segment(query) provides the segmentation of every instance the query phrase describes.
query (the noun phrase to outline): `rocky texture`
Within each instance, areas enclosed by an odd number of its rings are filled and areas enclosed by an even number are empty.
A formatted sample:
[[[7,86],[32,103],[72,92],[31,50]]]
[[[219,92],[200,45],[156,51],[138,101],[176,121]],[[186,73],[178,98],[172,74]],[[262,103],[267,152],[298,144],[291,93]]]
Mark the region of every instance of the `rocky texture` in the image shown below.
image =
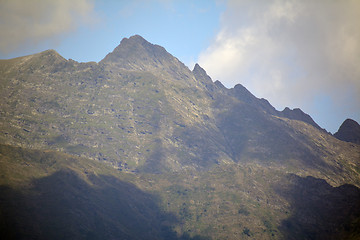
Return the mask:
[[[294,175],[287,176],[287,183],[291,183],[285,188],[279,190],[280,194],[289,200],[291,209],[293,213],[291,217],[283,221],[280,228],[285,235],[285,239],[355,239],[360,237],[360,231],[358,227],[360,212],[360,189],[350,185],[344,185],[335,188],[326,183],[324,180],[311,177],[301,178]]]
[[[0,178],[0,232],[3,239],[164,239],[168,240],[193,239],[186,234],[179,237],[171,227],[179,221],[173,213],[166,213],[161,209],[157,196],[144,191],[131,182],[135,182],[133,176],[127,175],[119,176],[117,171],[103,164],[87,159],[83,159],[69,155],[50,151],[27,150],[4,145],[0,145],[0,166],[2,170]],[[140,181],[138,185],[142,186],[145,184]],[[205,239],[198,236],[194,239]]]
[[[298,212],[294,198],[297,184],[289,175],[304,179],[308,176],[324,181],[337,193],[337,187],[345,184],[352,185],[349,189],[357,189],[360,185],[360,146],[339,140],[319,127],[310,117],[299,109],[276,111],[267,100],[257,98],[240,84],[229,90],[218,81],[214,82],[198,64],[191,70],[161,47],[148,42],[138,35],[122,40],[119,46],[98,63],[81,63],[63,58],[53,50],[14,59],[0,61],[0,142],[4,145],[0,163],[6,174],[1,175],[5,198],[3,206],[7,206],[17,196],[34,209],[33,201],[44,201],[36,197],[37,189],[25,186],[38,186],[44,196],[52,189],[51,185],[63,178],[76,183],[76,189],[65,181],[45,203],[50,207],[39,215],[39,224],[28,229],[43,229],[42,215],[56,207],[55,199],[64,197],[58,192],[70,192],[63,200],[71,207],[85,204],[81,197],[87,195],[91,204],[79,209],[80,213],[73,212],[75,226],[82,217],[89,218],[72,236],[79,236],[93,227],[94,221],[106,222],[105,230],[100,229],[96,234],[108,233],[110,238],[126,236],[132,239],[146,238],[146,228],[153,228],[158,239],[164,238],[162,228],[175,239],[179,238],[202,237],[218,239],[235,239],[251,237],[257,239],[280,239],[310,228],[314,232],[310,219],[322,219],[319,233],[312,233],[308,236],[320,239],[326,239],[326,229],[339,221],[335,220],[329,225],[324,222],[328,216],[321,213],[310,215],[304,209]],[[144,231],[136,235],[128,224],[114,218],[123,214],[136,215],[131,221],[141,224],[146,217],[151,220],[144,225]],[[339,219],[349,219],[336,233],[358,236],[352,225],[360,220],[357,215],[346,214]],[[132,208],[128,212],[114,211],[114,216],[105,206],[119,201]],[[97,172],[103,171],[103,176],[92,177],[84,173],[91,162],[98,165],[90,168]],[[162,223],[152,219],[165,216],[174,216],[178,221],[171,222],[166,218]],[[97,208],[100,217],[88,215],[87,208]],[[351,196],[346,191],[344,199],[355,203],[358,196]],[[290,216],[305,216],[309,221],[296,221]],[[20,213],[26,209],[21,208],[19,217],[27,219],[32,213]],[[51,161],[52,156],[64,164],[59,167]],[[334,198],[335,209],[341,210],[340,202]],[[137,210],[144,204],[144,216]],[[139,196],[139,201],[131,203],[134,196]],[[64,227],[62,219],[55,226]],[[28,201],[27,191],[34,193]],[[330,189],[324,196],[333,196]],[[286,221],[296,226],[290,229]],[[116,179],[123,181],[115,185]],[[3,219],[1,224],[9,224]],[[71,166],[68,173],[67,165]],[[50,151],[50,156],[44,153]]]
[[[342,124],[339,129],[334,135],[334,136],[340,140],[353,143],[360,144],[360,125],[355,121],[351,119],[346,119]]]
[[[253,159],[269,162],[295,159],[305,163],[310,163],[309,159],[325,160],[329,163],[339,161],[340,152],[333,154],[321,153],[321,146],[315,145],[310,137],[294,130],[293,125],[297,120],[321,129],[309,116],[298,109],[280,112],[273,108],[267,100],[255,98],[244,86],[239,84],[228,90],[219,83],[215,83],[197,63],[192,71],[161,47],[148,42],[138,35],[122,40],[119,46],[99,63],[80,63],[70,60],[66,60],[52,50],[38,54],[0,62],[2,98],[1,104],[2,118],[0,129],[2,142],[15,145],[33,148],[49,148],[105,161],[120,169],[127,171],[145,171],[149,172],[176,171],[187,169],[206,169],[222,162],[235,162]]]
[[[282,116],[290,119],[299,120],[305,122],[315,127],[320,130],[325,130],[320,127],[308,114],[304,113],[301,109],[297,108],[296,108],[292,110],[287,107],[279,114],[282,115]]]
[[[330,239],[356,239],[360,236],[359,227],[359,188],[349,184],[335,187],[320,178],[308,177],[286,173],[292,169],[286,166],[282,168],[272,166],[264,167],[254,162],[219,165],[208,171],[190,171],[162,174],[124,173],[100,162],[53,151],[32,150],[4,145],[0,145],[0,167],[2,171],[0,178],[0,234],[7,239],[33,238],[38,239],[61,239],[65,238],[88,239],[106,238],[149,239],[243,239]]]

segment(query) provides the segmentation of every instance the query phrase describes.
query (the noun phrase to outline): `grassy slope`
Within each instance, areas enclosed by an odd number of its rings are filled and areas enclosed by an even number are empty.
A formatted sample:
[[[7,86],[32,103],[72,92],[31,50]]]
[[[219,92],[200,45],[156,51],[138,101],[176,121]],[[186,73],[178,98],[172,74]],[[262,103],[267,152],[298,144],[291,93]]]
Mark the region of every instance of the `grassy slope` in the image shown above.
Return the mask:
[[[297,239],[359,238],[358,225],[359,221],[360,147],[355,144],[344,143],[304,122],[271,115],[260,106],[247,104],[254,96],[238,99],[217,88],[202,74],[199,79],[184,66],[159,47],[143,50],[132,59],[118,59],[113,63],[80,63],[65,60],[54,51],[48,51],[35,55],[0,62],[1,83],[0,136],[2,143],[37,149],[52,149],[52,151],[27,149],[1,145],[0,172],[0,217],[1,233],[9,238],[84,238],[177,239],[182,238],[245,239]],[[58,152],[54,150],[104,161],[112,167],[103,163]],[[161,55],[155,62],[151,56],[152,50]],[[124,173],[133,170],[134,174]],[[148,57],[139,59],[144,54]]]
[[[28,150],[4,145],[0,145],[0,169],[2,169],[0,179],[0,235],[6,239],[191,239],[186,235],[177,235],[170,227],[179,222],[175,216],[161,210],[158,197],[148,192],[143,191],[132,183],[140,184],[134,175],[120,173],[112,168],[95,161],[74,157],[61,153],[46,151]]]
[[[82,239],[117,238],[140,239],[188,239],[192,237],[196,239],[281,239],[285,237],[289,239],[311,238],[316,239],[356,238],[360,234],[356,225],[359,221],[360,211],[360,190],[352,185],[345,185],[341,187],[332,187],[322,180],[314,178],[304,178],[291,174],[286,174],[286,170],[273,166],[265,167],[261,164],[251,163],[243,163],[220,165],[206,172],[186,171],[179,173],[157,174],[136,174],[123,173],[100,162],[51,151],[28,150],[4,145],[0,145],[0,187],[1,235],[11,239],[35,238],[40,239],[54,239],[73,238]]]

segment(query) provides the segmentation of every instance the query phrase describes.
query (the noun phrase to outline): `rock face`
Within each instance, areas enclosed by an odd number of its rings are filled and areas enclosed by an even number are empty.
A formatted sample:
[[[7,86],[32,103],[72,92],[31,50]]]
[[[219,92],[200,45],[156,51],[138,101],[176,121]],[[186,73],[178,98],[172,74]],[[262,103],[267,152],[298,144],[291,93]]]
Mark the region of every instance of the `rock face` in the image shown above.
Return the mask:
[[[320,130],[324,130],[316,123],[315,122],[308,114],[304,113],[301,109],[297,108],[296,108],[292,110],[287,107],[281,112],[281,115],[285,117],[290,119],[299,120],[307,123],[315,127]]]
[[[353,143],[360,144],[360,125],[355,121],[351,119],[346,119],[342,124],[339,129],[334,135],[334,136],[340,140]]]
[[[0,142],[3,147],[0,153],[2,169],[7,169],[0,177],[0,184],[31,193],[31,199],[37,199],[37,187],[28,189],[23,186],[45,186],[24,178],[43,178],[48,187],[39,192],[45,195],[51,184],[46,182],[55,182],[67,175],[63,168],[70,168],[79,178],[69,175],[79,186],[69,192],[71,196],[66,199],[72,207],[83,202],[79,197],[89,192],[89,198],[99,213],[110,225],[92,235],[99,236],[109,228],[116,226],[121,230],[111,232],[111,237],[126,236],[132,239],[142,239],[152,227],[159,239],[179,239],[175,236],[191,237],[204,236],[209,239],[237,239],[247,237],[262,239],[278,239],[309,229],[316,231],[310,220],[304,219],[297,221],[288,217],[289,212],[302,216],[302,210],[293,207],[296,188],[306,176],[326,180],[327,184],[322,184],[328,195],[337,197],[342,191],[333,188],[347,183],[357,189],[360,185],[360,146],[338,140],[315,123],[311,117],[299,109],[278,111],[266,100],[258,98],[240,84],[229,90],[218,81],[214,82],[197,63],[192,71],[162,47],[148,42],[139,36],[122,39],[120,44],[100,62],[79,63],[72,60],[66,60],[53,50],[8,60],[0,60]],[[155,221],[156,226],[149,224],[139,237],[133,230],[127,235],[127,222],[115,223],[116,216],[110,211],[103,212],[102,206],[96,198],[97,192],[108,188],[118,200],[124,195],[152,198],[149,206],[142,199],[133,204],[131,198],[124,200],[125,208],[131,208],[123,213],[140,215],[130,219],[156,219],[159,211],[172,213],[162,221]],[[349,205],[343,216],[327,225],[323,220],[329,216],[321,213],[314,214],[322,225],[322,234],[312,232],[311,236],[328,237],[326,228],[346,219],[351,218],[336,234],[353,234],[351,225],[359,219],[347,210],[354,205]],[[112,175],[114,179],[90,176],[88,162],[95,161],[104,165],[92,168],[95,175],[99,172]],[[125,183],[111,184],[121,178],[139,188],[138,192],[129,192]],[[69,215],[87,216],[88,205]],[[28,195],[7,189],[2,192],[19,196],[26,200]],[[95,219],[103,219],[93,215],[86,222],[86,229],[90,229]],[[43,156],[42,151],[49,151],[55,154],[38,158],[34,151]],[[144,216],[136,209],[144,204],[147,210]],[[156,193],[158,198],[147,196],[147,190]],[[340,202],[334,200],[337,211],[341,212]],[[58,193],[45,204],[52,205]],[[60,160],[56,164],[47,160],[52,158]],[[356,203],[357,196],[351,196],[351,203]],[[301,180],[297,181],[287,175],[295,176]],[[322,201],[311,199],[321,206]],[[107,194],[99,196],[107,201]],[[19,187],[14,182],[25,182]],[[82,230],[77,229],[75,234],[82,234]],[[78,200],[74,206],[71,197]],[[178,220],[170,222],[171,215]],[[18,171],[28,166],[30,170]],[[311,218],[311,214],[306,212],[306,218]],[[10,197],[5,199],[12,206]],[[163,236],[169,233],[173,238]],[[76,224],[80,218],[74,217]],[[296,225],[293,229],[288,223]]]
[[[145,171],[150,172],[177,171],[184,169],[206,169],[222,162],[237,162],[252,159],[269,162],[296,159],[306,165],[325,158],[337,161],[337,155],[327,154],[325,150],[314,143],[313,138],[297,130],[293,127],[302,123],[307,129],[313,127],[321,129],[310,117],[299,109],[292,110],[286,109],[282,112],[277,111],[264,99],[258,99],[240,84],[229,90],[219,84],[215,83],[197,63],[192,71],[160,46],[151,44],[137,35],[124,40],[99,63],[80,63],[62,58],[59,54],[52,50],[33,55],[0,62],[1,80],[1,103],[2,119],[0,139],[4,143],[33,148],[50,148],[107,162],[124,171]],[[315,133],[331,139],[326,133],[316,130]]]

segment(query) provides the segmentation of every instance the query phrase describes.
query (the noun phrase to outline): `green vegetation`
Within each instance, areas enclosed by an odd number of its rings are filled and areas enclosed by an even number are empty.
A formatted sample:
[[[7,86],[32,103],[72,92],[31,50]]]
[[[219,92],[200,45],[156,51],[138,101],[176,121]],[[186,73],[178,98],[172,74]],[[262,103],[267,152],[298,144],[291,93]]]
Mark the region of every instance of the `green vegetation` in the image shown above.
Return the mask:
[[[4,145],[0,145],[0,166],[2,170],[0,178],[0,234],[5,239],[21,239],[25,238],[44,239],[125,239],[205,239],[198,236],[193,238],[186,234],[178,234],[173,230],[172,226],[178,223],[178,219],[171,214],[160,209],[157,197],[140,189],[131,182],[138,183],[135,176],[119,172],[103,164],[92,160],[79,158],[64,154],[48,151],[27,150]]]
[[[100,63],[81,63],[64,59],[53,50],[38,54],[0,62],[0,235],[7,239],[356,239],[360,236],[359,230],[360,145],[342,142],[318,127],[311,117],[299,110],[276,111],[266,100],[256,98],[240,84],[230,90],[214,83],[199,65],[192,71],[160,47],[147,42],[138,36],[125,40]]]

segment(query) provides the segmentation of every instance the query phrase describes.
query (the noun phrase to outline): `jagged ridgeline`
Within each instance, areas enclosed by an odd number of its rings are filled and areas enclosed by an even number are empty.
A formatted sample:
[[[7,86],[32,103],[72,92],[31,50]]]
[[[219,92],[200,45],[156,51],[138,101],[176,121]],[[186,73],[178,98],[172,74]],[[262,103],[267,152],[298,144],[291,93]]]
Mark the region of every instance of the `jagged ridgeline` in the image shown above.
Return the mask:
[[[82,227],[62,232],[62,236],[81,238],[105,236],[109,238],[150,239],[148,232],[152,228],[154,239],[187,239],[191,238],[222,239],[331,239],[359,237],[360,146],[356,140],[345,142],[336,138],[316,124],[311,117],[299,109],[278,111],[267,100],[257,98],[240,84],[229,90],[218,81],[214,82],[198,64],[191,70],[160,46],[151,44],[138,35],[122,40],[120,44],[100,62],[81,63],[63,58],[54,50],[8,60],[0,60],[0,133],[2,173],[1,178],[4,198],[0,199],[2,216],[0,224],[7,227],[8,221],[5,215],[26,220],[21,229],[20,239],[33,230],[44,239],[56,236],[43,218],[46,208],[38,213],[38,225],[31,225],[29,209],[36,208],[33,202],[40,201],[50,209],[56,205],[59,192],[69,190],[69,198],[65,197],[71,209],[54,222],[55,226],[69,228],[64,219],[71,218],[77,226],[82,216],[87,219]],[[136,225],[149,219],[143,230],[138,233],[126,222],[126,216],[134,214],[130,221]],[[44,200],[41,196],[62,178],[64,185]],[[18,198],[30,207],[17,208],[12,202],[13,197]],[[83,205],[83,200],[70,197],[88,195],[89,205]],[[94,221],[104,222],[103,228],[93,231]],[[138,199],[130,212],[123,210],[132,205],[132,199]],[[85,212],[92,208],[96,209],[98,217]],[[113,213],[100,203],[117,208]],[[14,214],[4,208],[17,209]],[[143,214],[138,209],[142,207],[146,210]],[[75,208],[81,205],[77,216]],[[60,208],[67,210],[66,204]]]

